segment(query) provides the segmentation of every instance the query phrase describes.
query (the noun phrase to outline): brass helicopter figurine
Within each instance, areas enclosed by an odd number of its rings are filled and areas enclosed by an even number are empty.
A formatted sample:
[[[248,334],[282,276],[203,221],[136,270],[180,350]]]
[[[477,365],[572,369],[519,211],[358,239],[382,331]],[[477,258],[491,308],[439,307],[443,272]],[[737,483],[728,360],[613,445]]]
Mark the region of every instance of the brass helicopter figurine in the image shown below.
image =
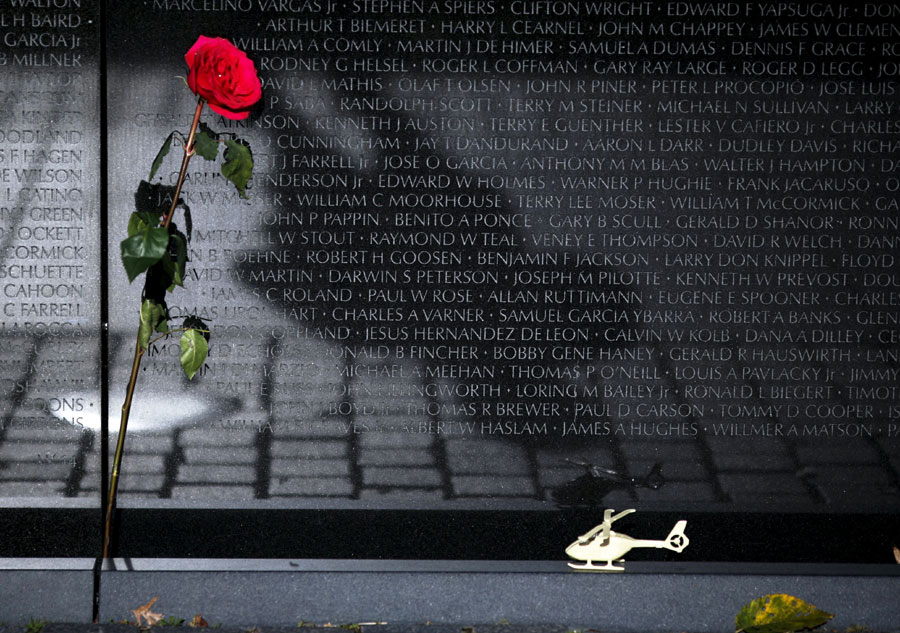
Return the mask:
[[[635,539],[629,536],[615,532],[611,528],[613,522],[635,511],[634,509],[629,509],[613,516],[614,510],[606,509],[603,522],[581,536],[566,548],[565,552],[571,558],[586,562],[582,564],[568,563],[571,568],[584,571],[620,572],[625,570],[622,557],[633,548],[664,548],[680,553],[690,543],[684,532],[687,520],[679,520],[664,540],[653,540]],[[605,561],[605,565],[595,565],[594,561]]]

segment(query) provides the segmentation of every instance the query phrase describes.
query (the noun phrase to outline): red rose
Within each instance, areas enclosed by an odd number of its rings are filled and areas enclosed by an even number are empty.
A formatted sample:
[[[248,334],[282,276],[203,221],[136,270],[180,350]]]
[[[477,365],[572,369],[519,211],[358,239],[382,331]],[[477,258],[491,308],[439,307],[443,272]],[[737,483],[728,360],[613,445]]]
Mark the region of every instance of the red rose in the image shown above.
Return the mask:
[[[261,99],[261,85],[254,64],[244,53],[224,38],[211,38],[201,35],[184,57],[189,69],[187,82],[190,89],[196,94],[207,101],[211,109],[229,119],[238,120],[248,118],[250,109]]]

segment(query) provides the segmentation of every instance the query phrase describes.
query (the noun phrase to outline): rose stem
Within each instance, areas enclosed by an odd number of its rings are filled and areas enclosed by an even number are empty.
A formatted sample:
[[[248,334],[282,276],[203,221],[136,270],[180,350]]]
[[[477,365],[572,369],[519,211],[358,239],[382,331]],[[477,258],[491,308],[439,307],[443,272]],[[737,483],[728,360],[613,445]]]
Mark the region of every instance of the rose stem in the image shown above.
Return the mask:
[[[111,532],[111,520],[116,498],[120,468],[122,460],[126,430],[140,365],[144,353],[139,338],[136,342],[135,350],[131,373],[127,387],[125,400],[121,410],[120,426],[112,471],[110,479],[110,486],[104,522],[104,534],[102,556],[104,561],[108,556]],[[162,226],[168,229],[176,208],[190,159],[194,153],[194,140],[199,123],[205,100],[199,98],[187,141],[184,147],[184,155],[170,209],[163,221]]]

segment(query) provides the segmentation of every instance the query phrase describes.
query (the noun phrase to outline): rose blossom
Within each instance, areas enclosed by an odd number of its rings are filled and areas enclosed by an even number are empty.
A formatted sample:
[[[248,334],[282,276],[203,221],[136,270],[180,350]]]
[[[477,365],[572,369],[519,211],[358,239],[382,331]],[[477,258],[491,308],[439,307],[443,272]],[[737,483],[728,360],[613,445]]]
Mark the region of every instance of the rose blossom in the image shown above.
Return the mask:
[[[190,89],[196,94],[207,101],[211,109],[229,119],[238,120],[248,118],[250,109],[261,97],[261,86],[254,64],[246,55],[227,40],[222,38],[211,38],[201,35],[184,57],[189,69],[187,82]]]

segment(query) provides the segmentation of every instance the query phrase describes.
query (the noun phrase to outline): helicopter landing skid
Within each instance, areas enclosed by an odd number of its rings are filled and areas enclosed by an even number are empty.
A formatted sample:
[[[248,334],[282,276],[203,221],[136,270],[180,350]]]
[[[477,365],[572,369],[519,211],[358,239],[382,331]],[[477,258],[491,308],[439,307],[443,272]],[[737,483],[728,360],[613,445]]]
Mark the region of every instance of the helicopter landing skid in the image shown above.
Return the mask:
[[[625,572],[625,566],[618,566],[613,564],[614,562],[620,564],[624,563],[624,559],[620,559],[615,561],[609,561],[604,565],[597,565],[593,564],[593,561],[588,561],[583,564],[568,563],[568,566],[573,569],[581,571],[602,572]]]

